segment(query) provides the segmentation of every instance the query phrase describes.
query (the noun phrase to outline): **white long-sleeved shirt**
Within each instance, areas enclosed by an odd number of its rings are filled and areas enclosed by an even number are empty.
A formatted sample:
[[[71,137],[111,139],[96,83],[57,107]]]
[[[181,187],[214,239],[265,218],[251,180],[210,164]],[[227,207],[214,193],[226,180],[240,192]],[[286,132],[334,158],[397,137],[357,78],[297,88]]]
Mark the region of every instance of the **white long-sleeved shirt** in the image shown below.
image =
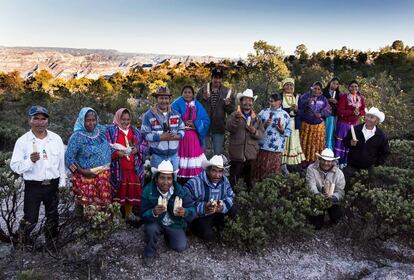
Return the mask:
[[[40,181],[58,178],[59,176],[59,186],[65,186],[66,182],[66,176],[64,158],[65,152],[63,142],[60,136],[48,130],[47,131],[47,136],[43,139],[37,139],[31,130],[30,130],[18,139],[15,144],[10,165],[11,169],[20,175],[23,175],[23,180],[29,180]],[[34,163],[31,161],[30,156],[34,149],[40,153],[40,159]]]
[[[370,130],[366,128],[366,126],[364,125],[362,130],[365,140],[366,141],[370,140],[369,139],[375,135],[376,130],[376,126],[374,126],[374,128]]]

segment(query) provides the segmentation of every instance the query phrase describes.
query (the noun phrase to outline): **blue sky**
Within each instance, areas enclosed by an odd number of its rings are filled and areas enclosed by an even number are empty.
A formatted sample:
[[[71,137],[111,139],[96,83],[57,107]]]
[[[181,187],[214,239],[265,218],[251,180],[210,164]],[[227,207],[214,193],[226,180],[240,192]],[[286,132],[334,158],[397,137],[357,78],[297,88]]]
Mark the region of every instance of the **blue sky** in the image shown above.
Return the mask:
[[[369,0],[327,1],[323,0],[305,1],[268,1],[254,0],[248,1],[200,0],[115,0],[111,1],[85,0],[41,0],[35,1],[25,0],[0,0],[0,46],[37,46],[115,49],[120,51],[146,53],[204,55],[228,57],[245,57],[251,52],[254,41],[263,40],[282,48],[285,54],[293,54],[295,47],[303,42],[310,52],[345,47],[361,50],[376,49],[390,44],[397,39],[403,40],[408,45],[414,45],[414,1],[406,0]]]

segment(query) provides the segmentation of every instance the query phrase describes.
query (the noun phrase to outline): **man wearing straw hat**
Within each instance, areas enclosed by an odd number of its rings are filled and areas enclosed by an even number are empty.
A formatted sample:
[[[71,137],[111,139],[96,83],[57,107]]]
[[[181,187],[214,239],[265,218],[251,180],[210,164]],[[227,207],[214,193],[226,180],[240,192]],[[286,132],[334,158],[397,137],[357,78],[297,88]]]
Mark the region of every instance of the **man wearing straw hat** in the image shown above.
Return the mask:
[[[187,190],[174,181],[174,172],[173,167],[170,161],[162,161],[157,168],[152,167],[152,173],[156,175],[153,180],[145,187],[142,194],[141,213],[144,223],[145,242],[144,257],[148,259],[156,255],[156,249],[158,240],[161,234],[165,235],[167,246],[173,250],[180,252],[187,248],[187,239],[185,234],[185,230],[188,224],[195,216],[195,208]]]
[[[157,166],[164,160],[170,160],[176,172],[179,164],[178,151],[179,140],[184,137],[185,130],[185,126],[179,113],[171,108],[170,104],[172,95],[167,87],[158,87],[156,92],[154,95],[157,101],[156,105],[152,107],[144,114],[142,123],[141,130],[145,138],[149,143],[150,146],[149,151],[151,155],[151,166]]]
[[[375,107],[373,107],[366,111],[365,123],[353,127],[346,136],[343,141],[345,147],[349,148],[347,167],[344,168],[344,173],[348,184],[350,179],[358,171],[365,169],[370,169],[371,167],[384,164],[390,152],[388,139],[385,133],[377,126],[385,120],[385,114]]]
[[[191,228],[194,234],[205,240],[214,240],[215,234],[212,227],[216,227],[220,230],[224,225],[224,218],[226,215],[233,216],[235,211],[233,206],[234,194],[229,181],[224,175],[224,169],[225,169],[223,156],[219,155],[215,155],[208,161],[203,162],[204,171],[197,176],[189,180],[185,186],[189,191],[191,197],[196,207],[197,217],[191,224]]]
[[[208,143],[212,143],[213,154],[222,154],[224,149],[224,142],[225,126],[226,114],[228,115],[232,113],[234,109],[234,100],[231,96],[231,93],[229,89],[223,86],[223,78],[224,74],[222,68],[216,68],[212,70],[211,81],[200,89],[197,94],[197,99],[203,106],[206,110],[210,118],[211,122],[209,132],[206,138],[205,145]]]
[[[337,161],[340,157],[335,157],[333,151],[327,147],[320,154],[316,153],[319,159],[307,167],[306,182],[308,187],[311,192],[317,195],[323,195],[328,200],[332,201],[332,206],[327,209],[331,222],[332,223],[336,223],[342,215],[342,211],[339,204],[344,195],[345,181],[344,175],[337,165]],[[324,223],[324,214],[316,216],[313,216],[309,218],[311,222],[315,227],[316,229],[320,229]]]
[[[263,136],[264,130],[264,126],[260,119],[253,110],[253,104],[257,97],[253,95],[253,91],[250,89],[246,89],[243,93],[239,93],[238,96],[240,103],[239,109],[231,114],[226,124],[226,128],[230,133],[230,138],[228,151],[231,162],[230,173],[230,181],[233,187],[235,186],[239,179],[243,177],[248,189],[251,190],[253,186],[252,170],[252,166],[257,157],[259,150],[259,141]]]

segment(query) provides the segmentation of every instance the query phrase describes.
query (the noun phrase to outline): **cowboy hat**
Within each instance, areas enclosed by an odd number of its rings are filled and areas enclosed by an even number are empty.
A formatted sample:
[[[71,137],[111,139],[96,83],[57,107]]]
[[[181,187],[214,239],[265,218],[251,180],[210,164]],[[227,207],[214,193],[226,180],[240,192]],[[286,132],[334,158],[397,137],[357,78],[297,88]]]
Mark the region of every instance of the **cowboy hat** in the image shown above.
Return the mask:
[[[209,160],[204,160],[202,163],[202,167],[205,169],[211,166],[214,166],[219,168],[222,169],[226,168],[225,164],[227,161],[227,159],[222,155],[215,155]]]
[[[341,157],[335,157],[333,151],[331,149],[327,148],[326,148],[320,153],[322,154],[316,153],[315,153],[318,157],[328,161],[336,160],[340,158]]]
[[[385,114],[378,109],[379,108],[373,107],[369,109],[370,110],[365,109],[367,115],[369,114],[375,116],[379,119],[379,123],[382,123],[385,119]]]
[[[239,93],[237,94],[237,98],[239,101],[244,97],[252,98],[255,101],[257,98],[257,96],[253,96],[253,90],[251,89],[246,89],[243,93]]]
[[[168,174],[172,174],[174,173],[173,166],[171,162],[167,160],[163,160],[158,166],[157,168],[152,167],[151,170],[152,173],[154,174],[159,173]]]

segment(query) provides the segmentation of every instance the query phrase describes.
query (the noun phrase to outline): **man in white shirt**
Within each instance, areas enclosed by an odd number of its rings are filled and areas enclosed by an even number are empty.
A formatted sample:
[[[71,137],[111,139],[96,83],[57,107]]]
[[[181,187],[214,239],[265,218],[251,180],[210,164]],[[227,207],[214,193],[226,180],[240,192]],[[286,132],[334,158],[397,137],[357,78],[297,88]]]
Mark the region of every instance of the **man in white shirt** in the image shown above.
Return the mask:
[[[30,233],[36,225],[38,218],[41,203],[44,202],[46,221],[45,226],[45,236],[49,240],[58,236],[58,186],[65,186],[66,181],[66,177],[64,161],[64,146],[60,136],[52,132],[47,130],[49,116],[47,108],[39,106],[32,106],[28,113],[31,130],[26,133],[16,141],[10,165],[13,171],[23,176],[25,185],[24,198],[24,216],[20,223],[19,233],[20,237],[26,243],[30,243]]]

